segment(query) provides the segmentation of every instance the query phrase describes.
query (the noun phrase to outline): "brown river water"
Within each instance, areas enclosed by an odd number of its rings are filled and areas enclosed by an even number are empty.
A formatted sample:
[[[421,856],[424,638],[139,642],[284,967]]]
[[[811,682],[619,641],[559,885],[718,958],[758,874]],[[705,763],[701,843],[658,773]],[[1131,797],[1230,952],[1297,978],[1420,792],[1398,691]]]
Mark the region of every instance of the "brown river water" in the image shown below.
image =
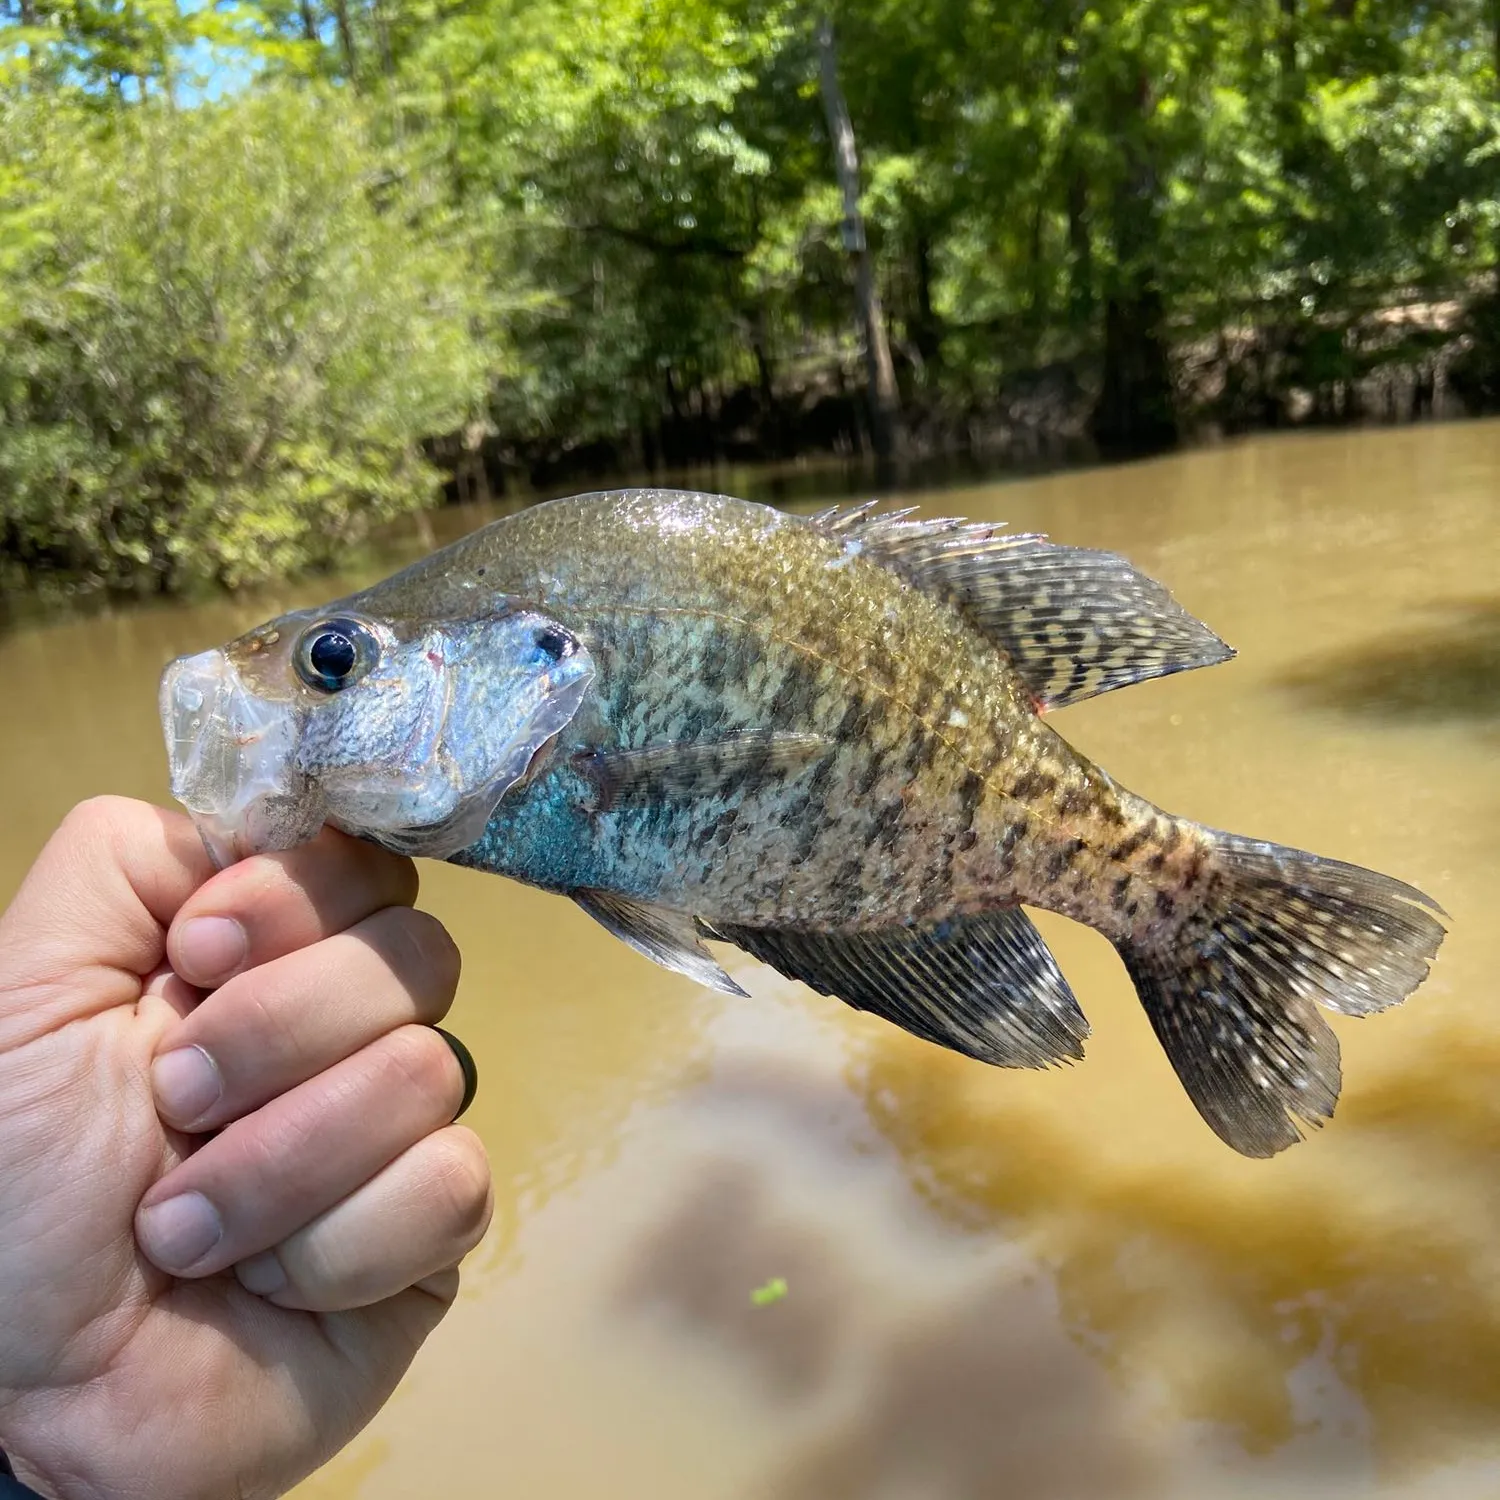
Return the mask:
[[[1336,1025],[1344,1048],[1346,1092],[1333,1124],[1269,1163],[1237,1158],[1200,1122],[1178,1086],[1112,950],[1096,934],[1043,914],[1040,924],[1095,1028],[1082,1065],[1041,1074],[998,1071],[949,1055],[730,954],[727,967],[752,995],[733,1001],[652,967],[560,899],[445,866],[424,867],[424,903],[450,926],[466,956],[454,1026],[478,1055],[482,1086],[469,1120],[487,1141],[498,1189],[494,1230],[468,1263],[462,1297],[388,1407],[353,1447],[297,1492],[302,1500],[1124,1500],[1128,1497],[1474,1497],[1500,1494],[1500,423],[1263,438],[1151,462],[914,495],[924,512],[999,520],[1130,555],[1241,651],[1234,663],[1125,690],[1057,715],[1057,726],[1129,787],[1207,823],[1368,864],[1422,886],[1449,909],[1453,929],[1431,979],[1402,1010]],[[143,609],[0,634],[0,779],[7,788],[0,895],[6,895],[69,804],[96,791],[166,799],[154,684],[167,657],[217,642],[273,610],[335,593],[327,579],[247,600]],[[751,1292],[780,1276],[788,1294],[758,1306]],[[444,514],[441,535],[479,518]]]

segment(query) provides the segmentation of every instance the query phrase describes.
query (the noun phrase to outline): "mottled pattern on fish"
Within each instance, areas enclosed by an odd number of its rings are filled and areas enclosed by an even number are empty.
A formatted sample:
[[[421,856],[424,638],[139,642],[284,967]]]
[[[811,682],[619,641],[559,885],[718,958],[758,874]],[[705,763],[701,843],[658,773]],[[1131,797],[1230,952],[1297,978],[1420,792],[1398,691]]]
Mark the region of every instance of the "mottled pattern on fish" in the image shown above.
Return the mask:
[[[716,919],[830,926],[884,926],[894,919],[919,921],[1019,900],[1065,912],[1116,935],[1163,917],[1201,869],[1191,828],[1122,791],[1047,726],[1004,657],[956,614],[862,557],[859,539],[829,536],[803,521],[733,500],[645,494],[622,506],[615,496],[531,513],[532,526],[481,533],[447,553],[440,579],[416,570],[349,603],[400,614],[402,592],[438,590],[436,609],[470,606],[476,589],[538,603],[587,641],[598,665],[597,716],[575,721],[563,743],[631,749],[766,728],[823,734],[832,747],[809,765],[719,794],[592,813],[584,774],[567,761],[500,809],[481,845],[460,859],[558,890],[601,885]]]

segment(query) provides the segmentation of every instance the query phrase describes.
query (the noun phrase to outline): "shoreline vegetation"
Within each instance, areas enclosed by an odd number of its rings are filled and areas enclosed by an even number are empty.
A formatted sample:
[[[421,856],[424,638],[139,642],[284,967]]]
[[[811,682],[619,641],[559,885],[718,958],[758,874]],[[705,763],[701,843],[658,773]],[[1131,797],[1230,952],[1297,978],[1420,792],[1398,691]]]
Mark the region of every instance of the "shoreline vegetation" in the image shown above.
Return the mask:
[[[667,410],[615,437],[575,444],[547,435],[517,438],[486,430],[449,434],[428,446],[443,475],[443,498],[450,503],[550,497],[564,487],[601,485],[734,464],[862,462],[876,475],[900,476],[908,465],[953,464],[983,470],[1057,468],[1142,456],[1230,436],[1297,428],[1379,426],[1490,415],[1500,407],[1478,324],[1488,311],[1451,300],[1390,305],[1333,329],[1245,325],[1174,347],[1169,354],[1178,434],[1159,444],[1100,441],[1092,429],[1102,381],[1098,354],[1005,375],[991,392],[959,406],[913,399],[901,404],[899,448],[883,461],[875,442],[870,403],[851,371],[838,367],[814,371],[801,386],[696,390],[677,412]]]
[[[9,594],[133,596],[232,588],[342,565],[372,530],[443,501],[507,502],[639,476],[746,463],[857,462],[894,476],[931,463],[1032,468],[1157,452],[1219,434],[1330,423],[1385,423],[1500,411],[1500,4],[1495,0],[1009,0],[829,0],[239,0],[0,0],[0,586]]]

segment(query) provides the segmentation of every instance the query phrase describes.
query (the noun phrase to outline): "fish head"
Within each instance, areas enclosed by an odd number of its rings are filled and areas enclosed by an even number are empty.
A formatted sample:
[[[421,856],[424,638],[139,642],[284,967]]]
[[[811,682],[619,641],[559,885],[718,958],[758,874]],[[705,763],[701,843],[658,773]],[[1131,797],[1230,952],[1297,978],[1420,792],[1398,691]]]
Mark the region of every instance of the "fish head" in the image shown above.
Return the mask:
[[[312,837],[325,823],[404,853],[445,858],[478,840],[501,797],[536,771],[583,702],[595,670],[586,646],[563,625],[530,607],[504,605],[471,618],[438,621],[386,619],[359,608],[332,607],[283,615],[218,648],[176,659],[164,672],[159,696],[173,796],[188,808],[212,857],[220,867],[254,853],[290,848]]]

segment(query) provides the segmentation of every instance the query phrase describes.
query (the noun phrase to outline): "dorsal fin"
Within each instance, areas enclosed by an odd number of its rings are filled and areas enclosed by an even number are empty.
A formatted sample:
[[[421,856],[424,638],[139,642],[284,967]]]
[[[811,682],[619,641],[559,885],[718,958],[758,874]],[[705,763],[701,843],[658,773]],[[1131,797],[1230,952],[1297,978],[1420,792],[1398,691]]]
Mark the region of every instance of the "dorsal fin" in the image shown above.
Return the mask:
[[[1008,655],[1042,710],[1061,707],[1123,686],[1230,659],[1235,653],[1213,631],[1182,608],[1164,586],[1143,574],[1118,554],[1053,544],[1042,535],[1004,532],[997,526],[951,519],[909,521],[910,509],[873,515],[874,502],[824,511],[810,518],[821,530],[840,537],[866,557],[893,570],[914,587],[953,606]]]

